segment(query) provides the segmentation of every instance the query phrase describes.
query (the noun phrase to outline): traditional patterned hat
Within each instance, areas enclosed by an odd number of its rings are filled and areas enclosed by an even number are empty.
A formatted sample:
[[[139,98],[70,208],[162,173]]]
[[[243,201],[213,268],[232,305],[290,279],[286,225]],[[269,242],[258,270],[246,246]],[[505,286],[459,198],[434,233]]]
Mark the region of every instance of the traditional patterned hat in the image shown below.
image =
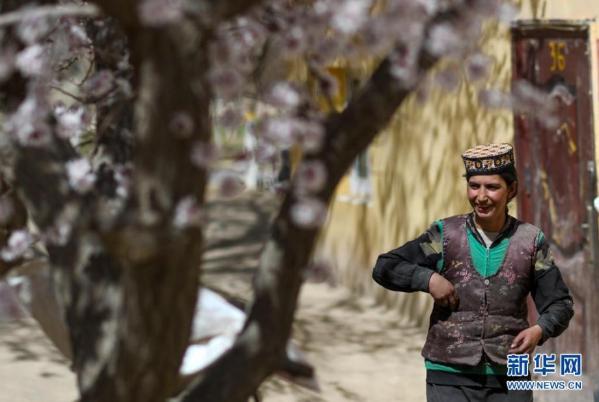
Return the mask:
[[[495,144],[479,145],[464,152],[462,155],[466,171],[466,176],[496,174],[506,172],[515,173],[515,168],[513,152],[513,147],[509,144],[504,143],[500,144]]]

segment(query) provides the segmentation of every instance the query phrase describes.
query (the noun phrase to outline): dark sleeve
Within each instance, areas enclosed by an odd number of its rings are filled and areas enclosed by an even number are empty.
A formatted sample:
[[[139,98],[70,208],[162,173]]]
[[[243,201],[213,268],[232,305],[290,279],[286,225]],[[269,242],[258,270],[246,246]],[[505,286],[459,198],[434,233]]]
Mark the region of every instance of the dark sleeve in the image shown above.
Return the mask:
[[[431,276],[442,264],[442,228],[440,222],[432,225],[424,234],[400,247],[379,256],[373,270],[373,279],[380,285],[390,290],[407,292],[422,291],[428,292],[428,284]]]
[[[569,322],[573,315],[573,301],[568,288],[563,280],[560,272],[554,261],[550,251],[549,246],[541,232],[537,241],[538,250],[535,257],[534,274],[534,280],[531,294],[536,306],[539,315],[537,323],[543,330],[543,338],[539,344],[544,343],[548,338],[560,335],[568,326]]]

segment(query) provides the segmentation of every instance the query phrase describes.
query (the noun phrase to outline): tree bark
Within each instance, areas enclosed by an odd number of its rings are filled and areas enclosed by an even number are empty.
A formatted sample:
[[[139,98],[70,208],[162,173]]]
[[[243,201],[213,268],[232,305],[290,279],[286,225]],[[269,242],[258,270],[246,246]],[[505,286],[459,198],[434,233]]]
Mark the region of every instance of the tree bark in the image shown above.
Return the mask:
[[[263,253],[254,287],[255,291],[254,300],[245,326],[234,346],[210,367],[205,376],[196,380],[180,397],[182,402],[245,402],[266,378],[276,369],[282,358],[291,329],[303,275],[316,241],[317,231],[303,229],[294,224],[290,216],[290,207],[295,201],[293,193],[288,192],[273,226],[272,234]],[[423,40],[418,49],[417,79],[409,82],[393,76],[390,58],[383,60],[360,92],[352,99],[341,113],[330,115],[325,122],[326,144],[321,152],[303,156],[308,160],[320,160],[325,164],[328,173],[326,185],[317,197],[328,206],[337,185],[357,155],[365,150],[375,137],[388,123],[399,106],[416,87],[420,80],[437,62],[438,58],[429,53]],[[445,20],[456,20],[463,16],[467,9],[468,0],[431,18],[425,30],[425,39],[432,25]]]

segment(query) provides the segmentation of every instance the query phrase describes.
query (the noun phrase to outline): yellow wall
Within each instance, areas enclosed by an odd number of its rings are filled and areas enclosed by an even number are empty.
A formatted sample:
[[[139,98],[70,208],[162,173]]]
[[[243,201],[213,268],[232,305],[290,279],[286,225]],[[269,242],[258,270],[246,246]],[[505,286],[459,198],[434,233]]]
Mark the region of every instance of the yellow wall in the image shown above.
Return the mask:
[[[334,267],[340,282],[359,292],[373,295],[378,300],[399,310],[404,320],[426,326],[432,298],[423,293],[405,294],[386,291],[371,281],[371,270],[378,255],[396,247],[419,235],[436,219],[468,211],[469,207],[464,196],[465,184],[460,153],[473,145],[492,142],[513,142],[512,115],[510,111],[481,108],[476,101],[479,89],[491,87],[508,90],[511,77],[511,65],[509,31],[507,27],[489,24],[482,39],[483,50],[494,59],[491,79],[480,84],[462,83],[455,92],[448,93],[436,87],[423,102],[412,95],[397,112],[390,126],[378,136],[369,151],[372,192],[369,204],[357,198],[353,204],[348,196],[347,180],[339,188],[317,251],[317,258],[327,259]],[[529,19],[535,16],[553,19],[585,19],[599,16],[599,1],[523,0],[521,18]]]

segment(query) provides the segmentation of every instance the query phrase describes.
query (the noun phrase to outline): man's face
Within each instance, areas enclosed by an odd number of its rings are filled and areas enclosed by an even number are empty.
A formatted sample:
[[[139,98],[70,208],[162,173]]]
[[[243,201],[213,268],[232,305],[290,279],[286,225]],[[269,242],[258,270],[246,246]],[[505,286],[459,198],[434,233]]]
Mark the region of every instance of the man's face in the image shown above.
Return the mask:
[[[504,179],[499,175],[477,175],[469,178],[467,185],[467,193],[468,199],[479,221],[494,221],[502,219],[505,212],[506,206],[512,194],[513,189],[508,187]]]

